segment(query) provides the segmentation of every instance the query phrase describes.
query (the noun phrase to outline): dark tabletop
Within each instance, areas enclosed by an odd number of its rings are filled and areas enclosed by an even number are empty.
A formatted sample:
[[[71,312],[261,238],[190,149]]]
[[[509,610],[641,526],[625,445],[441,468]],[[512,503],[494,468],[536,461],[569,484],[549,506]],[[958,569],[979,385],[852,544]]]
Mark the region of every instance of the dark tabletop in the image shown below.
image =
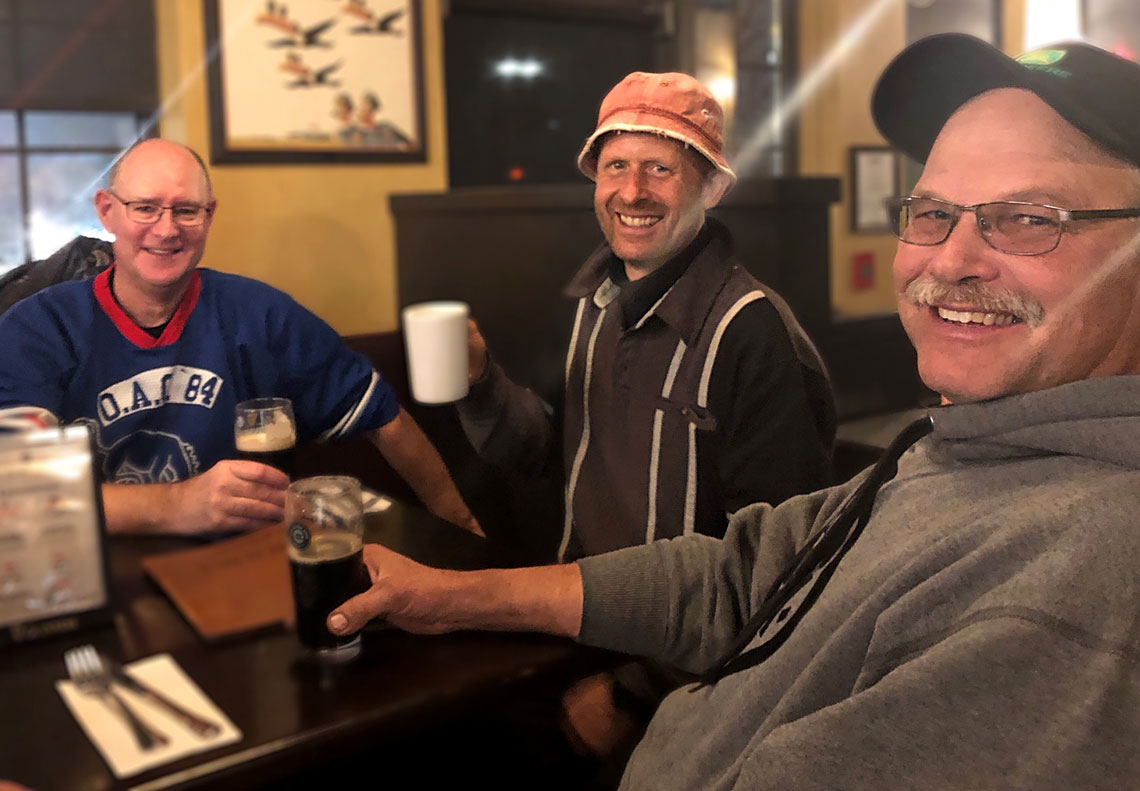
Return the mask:
[[[193,540],[165,538],[117,538],[110,541],[111,580],[119,604],[113,625],[3,649],[0,655],[0,779],[15,780],[40,790],[247,788],[282,778],[301,768],[454,718],[526,691],[531,684],[566,682],[611,663],[611,658],[563,639],[535,635],[467,632],[426,638],[380,627],[366,629],[362,657],[343,668],[325,669],[297,660],[295,635],[278,628],[216,644],[204,644],[174,607],[142,573],[140,561],[146,555],[195,545]],[[66,676],[62,658],[64,650],[87,642],[124,663],[162,652],[169,653],[244,734],[241,742],[183,759],[118,782],[55,691],[53,682]],[[369,516],[365,537],[436,567],[467,569],[496,565],[496,551],[483,540],[411,506],[396,503],[386,513]]]

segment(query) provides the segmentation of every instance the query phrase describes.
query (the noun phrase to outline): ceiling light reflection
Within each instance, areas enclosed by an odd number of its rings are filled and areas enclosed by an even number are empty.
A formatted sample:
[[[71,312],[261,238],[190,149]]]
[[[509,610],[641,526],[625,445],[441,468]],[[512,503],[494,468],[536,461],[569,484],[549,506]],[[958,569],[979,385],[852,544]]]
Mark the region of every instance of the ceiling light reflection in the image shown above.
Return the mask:
[[[736,83],[734,77],[723,75],[711,79],[708,83],[708,89],[721,105],[732,104],[736,95]]]
[[[506,80],[517,78],[528,80],[534,79],[545,72],[545,65],[535,58],[521,59],[507,57],[495,63],[494,70],[497,76]]]

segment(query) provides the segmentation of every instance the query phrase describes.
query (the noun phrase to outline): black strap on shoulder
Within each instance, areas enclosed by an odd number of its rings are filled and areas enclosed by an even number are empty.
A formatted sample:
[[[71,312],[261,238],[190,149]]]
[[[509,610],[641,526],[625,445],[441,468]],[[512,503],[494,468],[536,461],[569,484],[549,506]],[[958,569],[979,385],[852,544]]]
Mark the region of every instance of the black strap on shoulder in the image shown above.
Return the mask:
[[[927,415],[907,426],[890,444],[865,480],[808,540],[773,584],[761,604],[726,651],[700,679],[694,690],[718,681],[726,676],[762,663],[782,645],[820,595],[842,558],[859,537],[869,517],[879,488],[896,474],[898,460],[905,451],[934,428],[932,419]],[[781,621],[781,625],[764,641],[748,650],[744,650],[755,637]]]

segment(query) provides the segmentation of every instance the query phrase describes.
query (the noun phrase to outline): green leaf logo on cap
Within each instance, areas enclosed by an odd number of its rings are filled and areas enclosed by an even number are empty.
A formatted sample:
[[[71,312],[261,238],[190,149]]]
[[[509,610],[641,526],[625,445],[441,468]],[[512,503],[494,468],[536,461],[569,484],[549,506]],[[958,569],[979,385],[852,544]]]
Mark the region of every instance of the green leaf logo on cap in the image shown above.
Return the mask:
[[[1061,60],[1065,55],[1067,51],[1058,49],[1042,49],[1033,51],[1020,55],[1016,59],[1019,63],[1029,66],[1046,66],[1054,64]]]

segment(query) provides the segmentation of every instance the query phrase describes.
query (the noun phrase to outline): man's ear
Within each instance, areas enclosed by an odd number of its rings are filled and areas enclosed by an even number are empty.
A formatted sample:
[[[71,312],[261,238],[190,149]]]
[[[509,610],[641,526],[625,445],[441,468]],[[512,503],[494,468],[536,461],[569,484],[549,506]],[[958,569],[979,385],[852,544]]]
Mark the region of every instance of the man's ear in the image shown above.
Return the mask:
[[[114,207],[115,199],[106,189],[100,189],[96,191],[93,200],[97,215],[101,223],[106,230],[113,233],[113,229],[109,226],[108,222],[109,216]]]
[[[731,177],[719,170],[715,170],[706,177],[702,187],[702,199],[705,210],[713,209],[720,201],[728,190],[732,183]]]

